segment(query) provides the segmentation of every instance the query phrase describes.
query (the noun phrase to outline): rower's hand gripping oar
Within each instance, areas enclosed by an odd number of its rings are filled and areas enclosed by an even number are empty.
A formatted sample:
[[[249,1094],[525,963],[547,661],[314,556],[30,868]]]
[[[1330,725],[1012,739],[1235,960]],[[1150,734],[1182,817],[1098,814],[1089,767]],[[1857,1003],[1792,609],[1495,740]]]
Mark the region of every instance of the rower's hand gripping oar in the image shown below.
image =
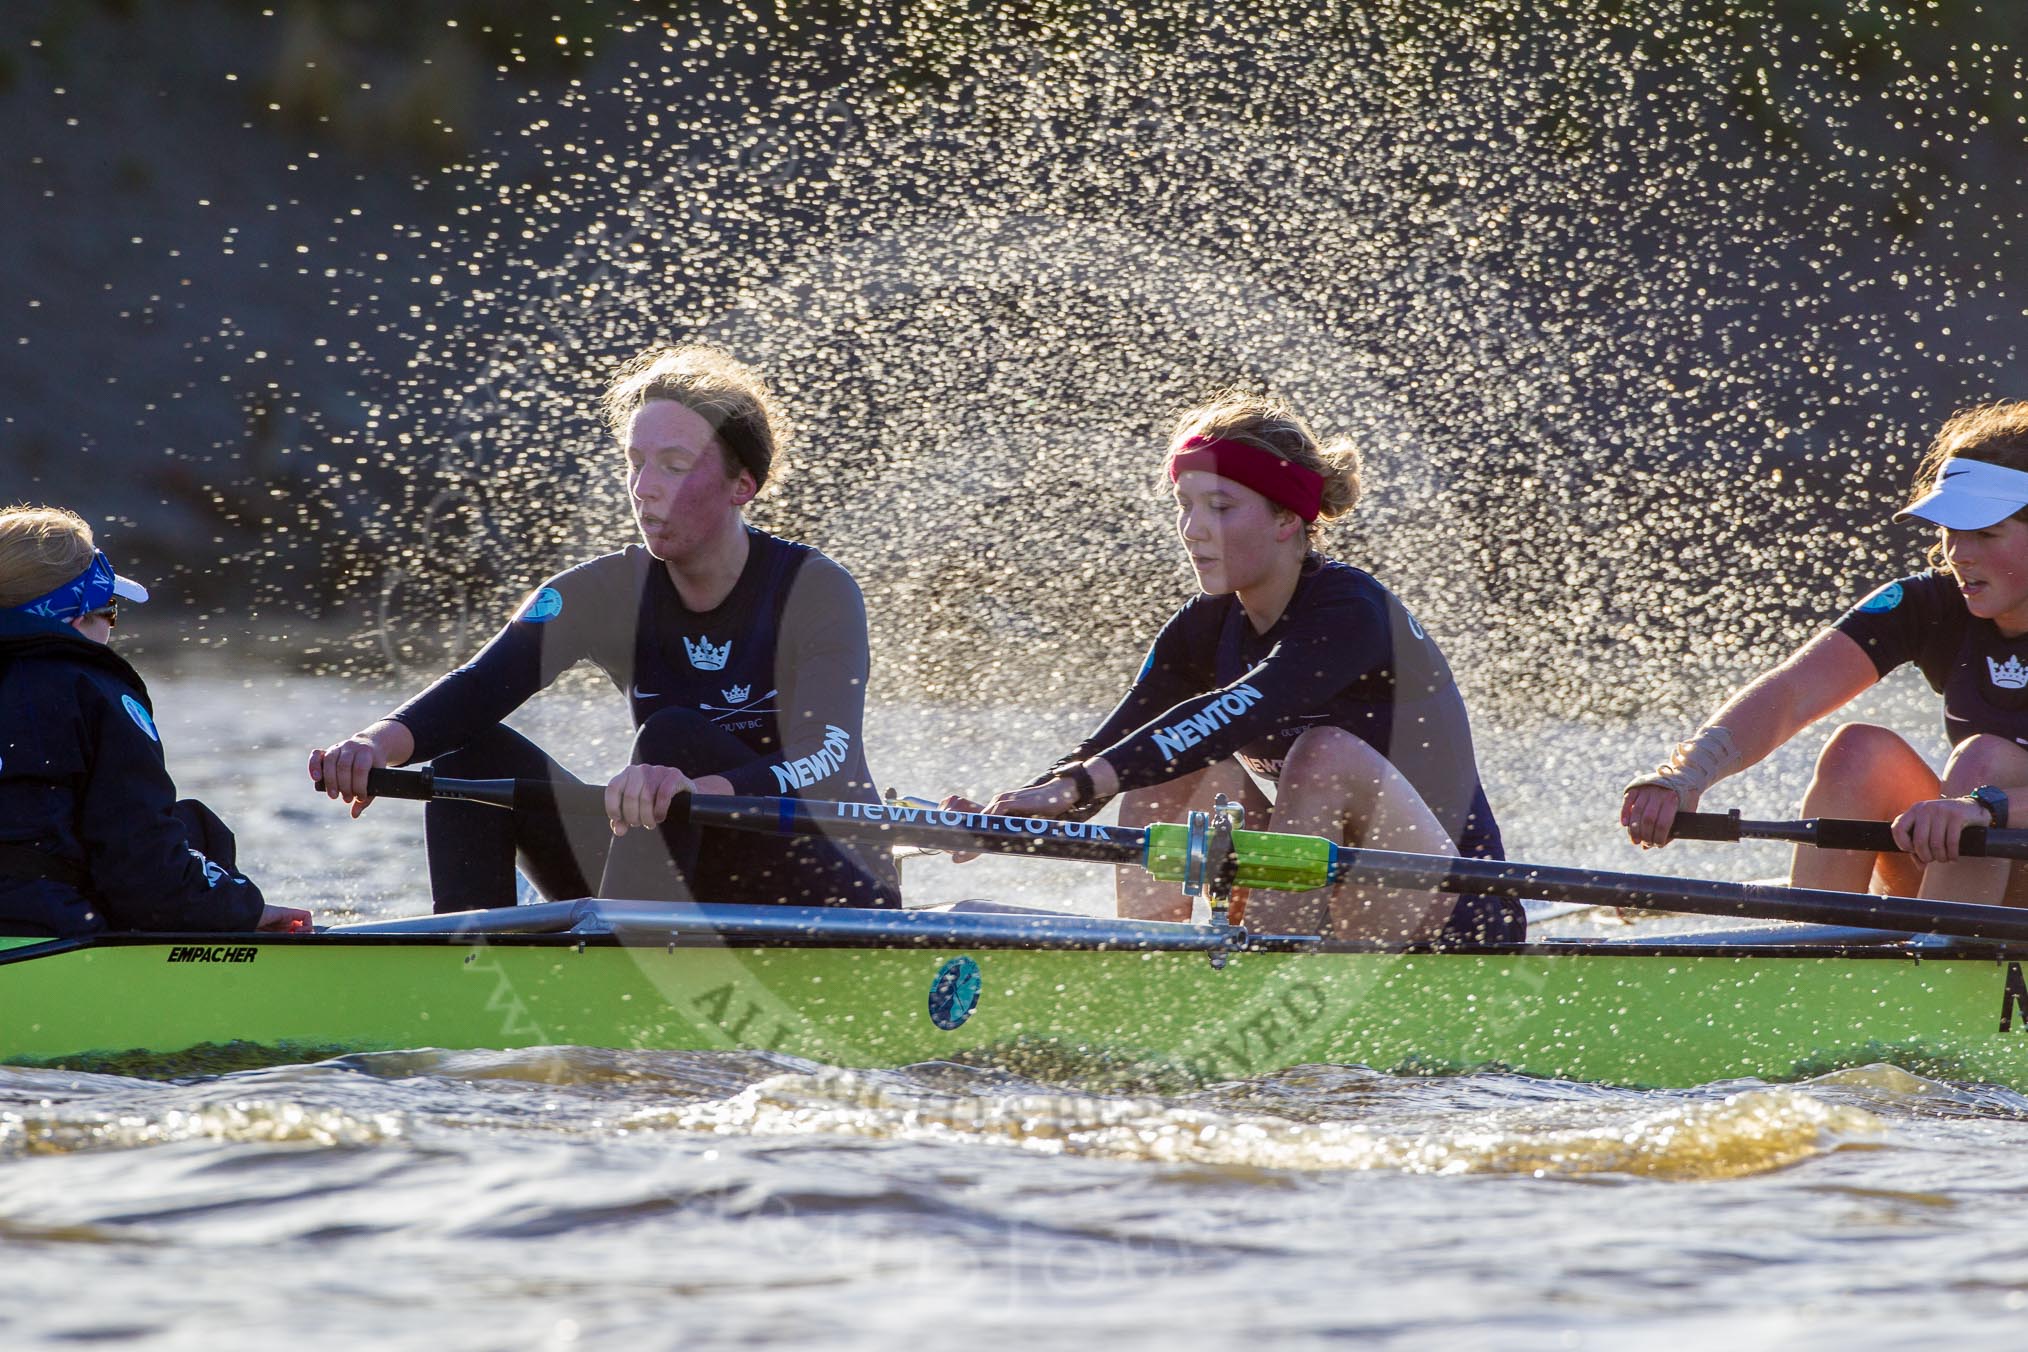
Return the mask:
[[[1305,892],[1350,879],[1388,888],[1631,907],[2028,943],[2028,909],[1577,869],[1341,847],[1321,837],[1230,830],[1231,886]],[[772,834],[822,834],[886,844],[905,843],[1140,866],[1158,878],[1179,882],[1223,872],[1224,855],[1214,862],[1212,824],[1155,824],[1143,829],[868,803],[689,795],[672,808],[693,823]],[[509,780],[467,781],[436,778],[426,770],[376,770],[368,789],[378,797],[455,798],[510,807],[553,805],[559,811],[604,817],[603,790],[592,786]]]
[[[550,811],[565,815],[607,817],[604,786],[531,779],[501,779],[479,780],[440,777],[428,766],[413,769],[373,768],[368,775],[367,796],[424,801],[469,801],[516,811]]]
[[[1676,814],[1670,832],[1677,839],[1730,842],[1751,839],[1777,840],[1829,849],[1881,853],[1902,853],[1902,848],[1893,841],[1890,823],[1870,820],[1826,818],[1773,821],[1744,820],[1737,809],[1726,813],[1693,812]],[[1957,852],[1965,856],[2028,859],[2028,830],[1998,829],[1974,826],[1963,829]]]

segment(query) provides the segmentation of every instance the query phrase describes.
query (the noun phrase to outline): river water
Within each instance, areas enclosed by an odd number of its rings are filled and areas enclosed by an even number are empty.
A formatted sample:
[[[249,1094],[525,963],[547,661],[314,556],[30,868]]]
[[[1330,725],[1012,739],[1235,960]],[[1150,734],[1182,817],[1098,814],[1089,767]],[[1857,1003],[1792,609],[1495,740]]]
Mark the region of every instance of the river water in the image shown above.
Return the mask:
[[[450,1348],[820,1346],[1293,1346],[1350,1338],[1411,1347],[1886,1346],[2011,1340],[2028,1306],[2028,1247],[2013,1208],[2028,1189],[2028,1098],[1871,1066],[1782,1086],[1745,1082],[1648,1093],[1490,1074],[1417,1078],[1314,1065],[1246,1082],[1179,1087],[938,1064],[876,1074],[771,1057],[561,1049],[449,1052],[424,1049],[180,1078],[0,1069],[1,1232],[16,1298],[0,1306],[0,1340],[183,1347]],[[215,663],[155,682],[166,746],[182,787],[213,802],[241,832],[243,862],[277,899],[315,907],[326,921],[424,910],[418,811],[380,803],[359,823],[300,787],[302,750],[386,707],[389,692]],[[1487,777],[1516,853],[1534,859],[1745,876],[1779,871],[1779,854],[1714,846],[1641,856],[1611,838],[1615,786],[1676,729],[1548,725],[1482,731]],[[875,717],[876,775],[914,793],[988,789],[1047,760],[1090,712],[913,709]],[[1106,880],[1083,866],[922,860],[906,865],[912,902],[978,894],[1103,910]],[[572,732],[619,723],[568,691],[531,707],[528,727],[588,775],[610,767],[623,748]],[[1808,757],[1802,750],[1744,779],[1734,805],[1771,814],[1797,791]],[[1873,714],[1936,738],[1919,692],[1895,683],[1873,702]],[[1559,922],[1570,932],[1624,930],[1620,917],[1590,913]]]

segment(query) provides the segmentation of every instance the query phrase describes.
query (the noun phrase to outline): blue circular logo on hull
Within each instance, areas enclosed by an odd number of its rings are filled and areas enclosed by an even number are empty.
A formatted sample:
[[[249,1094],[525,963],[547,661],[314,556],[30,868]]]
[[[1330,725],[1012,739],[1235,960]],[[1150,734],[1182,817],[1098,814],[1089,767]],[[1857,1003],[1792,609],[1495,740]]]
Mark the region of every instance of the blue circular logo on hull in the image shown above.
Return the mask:
[[[967,1021],[976,1008],[982,988],[982,977],[977,963],[967,955],[946,961],[942,966],[931,986],[928,998],[928,1011],[933,1024],[946,1031],[956,1029]]]

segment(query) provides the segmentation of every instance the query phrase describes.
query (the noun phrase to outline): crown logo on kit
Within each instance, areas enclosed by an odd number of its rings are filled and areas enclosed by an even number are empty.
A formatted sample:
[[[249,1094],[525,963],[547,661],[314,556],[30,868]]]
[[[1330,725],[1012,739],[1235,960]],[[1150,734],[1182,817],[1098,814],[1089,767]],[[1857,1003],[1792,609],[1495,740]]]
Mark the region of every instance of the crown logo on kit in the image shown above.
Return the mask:
[[[1990,657],[1986,658],[1992,684],[2001,689],[2021,689],[2028,686],[2028,668],[2023,665],[2017,656],[2010,655],[2006,664],[1995,663]]]
[[[706,636],[694,642],[686,636],[683,640],[689,660],[694,668],[701,670],[720,670],[726,666],[732,645],[730,640],[721,647],[714,647]]]
[[[721,692],[729,704],[739,704],[744,702],[750,697],[750,685],[736,685]]]

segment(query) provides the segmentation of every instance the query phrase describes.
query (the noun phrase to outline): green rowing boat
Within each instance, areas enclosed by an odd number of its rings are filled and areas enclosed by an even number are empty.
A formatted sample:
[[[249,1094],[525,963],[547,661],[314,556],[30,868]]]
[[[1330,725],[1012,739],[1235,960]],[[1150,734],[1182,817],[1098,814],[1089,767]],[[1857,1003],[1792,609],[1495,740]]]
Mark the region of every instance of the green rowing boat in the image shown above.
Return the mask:
[[[1380,852],[1239,829],[1232,813],[1142,830],[883,805],[702,797],[682,805],[693,819],[740,830],[838,833],[878,842],[1001,851],[1144,867],[1211,901],[1212,924],[1114,920],[967,902],[948,910],[897,911],[587,900],[347,925],[308,934],[213,937],[142,935],[0,940],[0,1062],[42,1064],[172,1055],[224,1045],[300,1054],[416,1048],[592,1047],[769,1053],[867,1069],[941,1060],[1067,1067],[1132,1064],[1215,1082],[1319,1062],[1434,1073],[1486,1069],[1633,1086],[1686,1086],[1747,1077],[1779,1081],[1882,1060],[1941,1077],[2028,1089],[2028,913],[2004,908]],[[1234,884],[1305,890],[1347,877],[1452,892],[1645,906],[1794,923],[1738,931],[1617,941],[1556,940],[1435,950],[1250,933],[1224,921]],[[379,796],[459,798],[512,808],[536,800],[603,816],[598,789],[568,803],[547,783],[436,780],[426,771],[374,771]],[[2028,849],[2026,842],[1995,831],[1992,850]],[[1714,818],[1710,829],[1739,835],[1740,823]]]
[[[771,1052],[854,1068],[1060,1054],[1180,1070],[1198,1080],[1231,1079],[1314,1062],[1431,1072],[1499,1068],[1540,1076],[1644,1086],[1685,1086],[1742,1077],[1781,1080],[1885,1060],[1947,1078],[2028,1088],[2028,953],[1953,944],[1867,943],[1862,932],[1805,928],[1631,942],[1555,942],[1448,952],[1367,951],[1315,941],[1262,939],[1231,949],[1220,967],[1207,954],[1227,937],[1217,928],[988,912],[856,913],[840,926],[840,912],[583,902],[224,941],[138,936],[18,944],[0,955],[0,1060],[43,1064],[136,1050],[165,1055],[208,1044],[252,1043],[277,1049],[511,1048],[548,1045]]]

